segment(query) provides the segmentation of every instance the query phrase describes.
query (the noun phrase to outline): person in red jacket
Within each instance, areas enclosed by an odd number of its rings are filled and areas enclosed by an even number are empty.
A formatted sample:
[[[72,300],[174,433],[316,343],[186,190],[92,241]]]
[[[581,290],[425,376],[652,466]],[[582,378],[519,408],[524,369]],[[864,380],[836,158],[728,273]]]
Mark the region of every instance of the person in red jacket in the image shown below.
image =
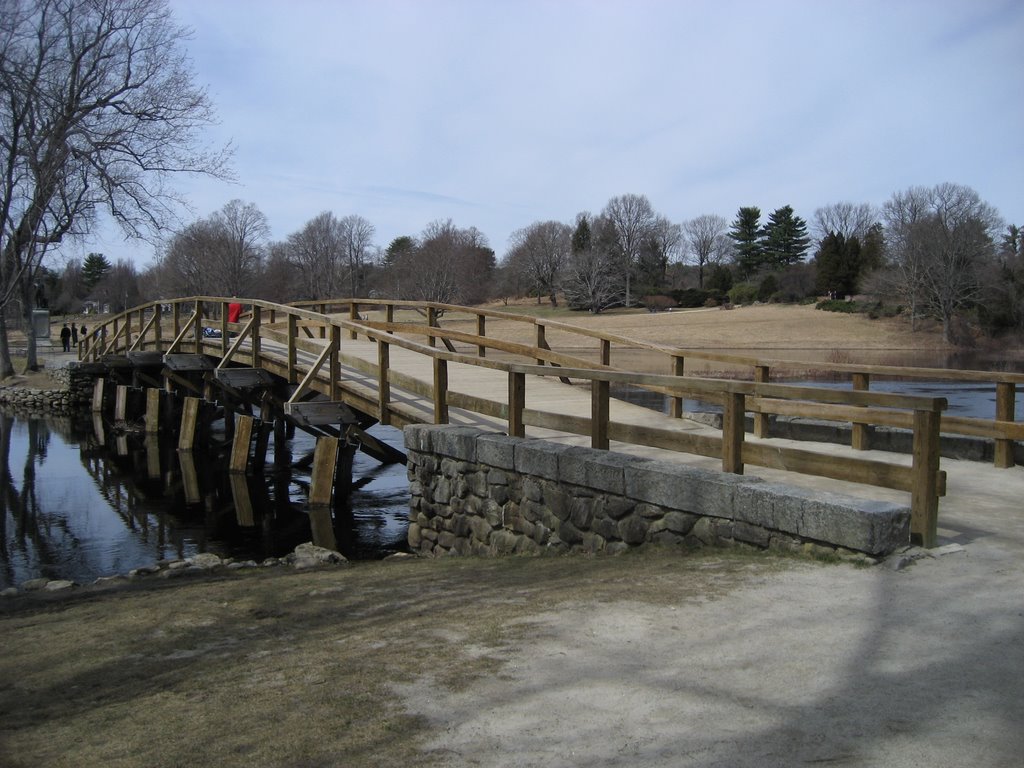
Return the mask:
[[[242,310],[242,304],[237,302],[232,302],[228,304],[228,322],[233,323],[238,323]]]

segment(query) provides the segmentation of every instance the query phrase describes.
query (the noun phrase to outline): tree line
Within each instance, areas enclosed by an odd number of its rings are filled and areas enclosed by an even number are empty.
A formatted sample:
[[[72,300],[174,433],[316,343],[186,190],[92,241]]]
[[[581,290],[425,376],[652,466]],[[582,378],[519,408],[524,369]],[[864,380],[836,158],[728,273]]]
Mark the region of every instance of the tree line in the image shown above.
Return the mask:
[[[58,295],[73,302],[94,294],[112,297],[114,309],[136,300],[210,293],[258,297],[281,301],[347,296],[410,299],[467,304],[529,296],[556,306],[563,300],[570,308],[598,313],[613,307],[645,306],[653,310],[675,305],[713,305],[725,302],[800,301],[817,297],[846,298],[863,292],[902,307],[915,327],[922,318],[936,318],[950,342],[963,342],[965,320],[991,333],[1024,328],[1024,258],[1019,227],[1003,223],[994,209],[969,187],[944,183],[931,188],[915,187],[894,194],[882,207],[842,202],[816,208],[810,225],[787,204],[763,218],[758,206],[741,206],[731,221],[712,213],[675,223],[655,211],[645,195],[629,194],[613,197],[599,213],[580,212],[572,222],[538,221],[514,232],[500,260],[477,228],[458,228],[451,220],[430,222],[419,234],[395,237],[385,249],[374,244],[375,227],[363,217],[322,212],[280,242],[270,242],[268,220],[254,204],[236,200],[173,235],[152,267],[133,277],[129,264],[114,265],[97,281],[94,270],[71,261],[54,279]]]

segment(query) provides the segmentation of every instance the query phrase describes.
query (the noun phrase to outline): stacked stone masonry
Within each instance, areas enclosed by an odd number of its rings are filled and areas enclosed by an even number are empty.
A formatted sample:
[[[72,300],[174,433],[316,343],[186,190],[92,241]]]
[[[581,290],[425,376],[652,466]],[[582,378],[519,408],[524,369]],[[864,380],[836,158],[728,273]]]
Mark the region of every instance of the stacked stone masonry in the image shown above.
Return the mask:
[[[0,402],[23,410],[53,412],[67,412],[90,402],[94,385],[94,375],[81,371],[76,363],[45,370],[54,383],[54,387],[45,389],[10,386],[0,386]]]
[[[574,552],[617,553],[643,546],[685,548],[744,545],[783,551],[841,551],[881,557],[909,543],[909,507],[761,481],[757,478],[698,469],[674,463],[532,439],[515,438],[467,427],[416,425],[405,428],[411,496],[408,540],[412,550],[425,554],[496,555]]]

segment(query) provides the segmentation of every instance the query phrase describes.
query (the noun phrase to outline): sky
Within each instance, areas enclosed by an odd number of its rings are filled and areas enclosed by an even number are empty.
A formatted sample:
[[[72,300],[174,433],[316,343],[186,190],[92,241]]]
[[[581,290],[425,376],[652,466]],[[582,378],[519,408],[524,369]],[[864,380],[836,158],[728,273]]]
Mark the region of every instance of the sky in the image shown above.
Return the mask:
[[[182,178],[177,186],[191,203],[181,222],[207,217],[234,198],[253,203],[267,216],[274,240],[282,240],[323,211],[364,217],[374,225],[382,249],[397,235],[416,235],[438,218],[482,231],[500,259],[513,231],[550,218],[571,224],[578,211],[599,212],[612,197],[629,193],[646,195],[657,212],[678,223],[709,212],[732,220],[740,206],[759,206],[764,216],[785,204],[810,223],[817,207],[844,201],[881,205],[897,191],[949,182],[971,186],[1009,222],[1024,225],[1024,3],[1019,0],[410,0],[169,0],[176,20],[194,31],[186,46],[199,84],[207,88],[221,121],[202,138],[213,145],[233,144],[235,182]],[[130,258],[142,269],[154,261],[155,247],[145,242],[125,242],[116,229],[104,225],[92,239],[63,248],[65,259],[101,251],[111,260]]]

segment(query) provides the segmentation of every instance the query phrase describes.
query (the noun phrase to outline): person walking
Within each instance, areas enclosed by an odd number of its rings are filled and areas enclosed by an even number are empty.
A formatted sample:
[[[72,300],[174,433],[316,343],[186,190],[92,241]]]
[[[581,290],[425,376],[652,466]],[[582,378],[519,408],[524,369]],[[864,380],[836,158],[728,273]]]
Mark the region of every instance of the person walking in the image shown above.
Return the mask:
[[[75,323],[72,323],[70,328],[71,336],[71,343],[72,347],[77,348],[78,344],[78,330]]]
[[[71,332],[67,324],[65,322],[60,332],[60,337],[64,353],[65,352],[70,352],[70,348]]]

